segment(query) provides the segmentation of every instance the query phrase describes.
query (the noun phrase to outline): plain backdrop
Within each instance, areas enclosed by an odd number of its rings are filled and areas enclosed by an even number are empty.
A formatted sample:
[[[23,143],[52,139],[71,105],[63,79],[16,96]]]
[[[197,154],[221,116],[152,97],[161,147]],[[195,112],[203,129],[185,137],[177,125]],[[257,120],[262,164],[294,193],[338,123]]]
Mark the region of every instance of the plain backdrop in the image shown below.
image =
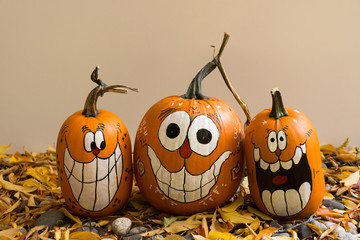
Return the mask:
[[[339,145],[348,138],[351,145],[360,146],[359,110],[360,66],[360,0],[337,1],[330,0],[298,1],[283,0],[265,1],[223,0],[186,0],[178,1],[150,0],[126,1],[120,0],[96,1],[92,0],[62,1],[16,1],[0,0],[0,77],[1,81],[0,106],[0,145],[12,144],[9,152],[22,151],[23,147],[30,151],[45,151],[48,145],[55,147],[59,129],[67,117],[82,108],[87,95],[96,85],[90,81],[90,73],[99,64],[101,79],[108,84],[122,84],[139,88],[139,93],[118,94],[110,93],[99,99],[98,107],[116,113],[125,123],[133,140],[142,117],[153,104],[168,95],[180,95],[186,92],[188,85],[197,73],[213,56],[213,44],[219,49],[225,31],[231,35],[222,57],[222,61],[231,82],[238,93],[248,105],[252,117],[264,109],[271,107],[270,91],[274,86],[280,89],[286,106],[300,110],[308,116],[315,126],[321,143]],[[203,82],[203,94],[224,100],[234,107],[244,123],[246,117],[224,83],[218,70],[214,70]]]

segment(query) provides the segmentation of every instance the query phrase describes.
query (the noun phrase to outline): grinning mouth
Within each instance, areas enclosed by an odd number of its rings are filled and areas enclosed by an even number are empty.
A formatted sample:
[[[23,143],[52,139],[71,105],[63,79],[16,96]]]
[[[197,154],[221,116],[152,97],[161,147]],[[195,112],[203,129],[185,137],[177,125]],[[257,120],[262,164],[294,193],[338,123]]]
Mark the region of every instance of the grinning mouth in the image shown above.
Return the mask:
[[[278,216],[291,216],[297,214],[305,208],[310,198],[312,182],[311,169],[308,163],[306,152],[306,142],[298,147],[296,147],[293,157],[287,161],[278,161],[274,163],[269,163],[262,159],[260,153],[260,149],[255,147],[254,150],[254,158],[256,166],[258,188],[260,192],[262,201],[269,212]]]
[[[208,195],[211,189],[216,183],[218,179],[220,172],[221,167],[225,160],[229,158],[231,151],[227,151],[222,154],[212,165],[208,170],[203,173],[198,175],[194,175],[188,172],[185,166],[180,170],[176,172],[169,172],[161,163],[159,159],[153,149],[148,145],[148,155],[151,161],[151,165],[159,187],[164,194],[171,199],[179,202],[186,203],[193,202],[201,199]]]
[[[85,163],[79,162],[72,158],[67,148],[66,148],[64,156],[64,165],[65,171],[72,193],[80,206],[87,210],[94,211],[99,211],[105,208],[109,205],[118,189],[122,175],[122,153],[119,144],[118,144],[113,154],[108,158],[103,158],[95,157],[91,162]]]

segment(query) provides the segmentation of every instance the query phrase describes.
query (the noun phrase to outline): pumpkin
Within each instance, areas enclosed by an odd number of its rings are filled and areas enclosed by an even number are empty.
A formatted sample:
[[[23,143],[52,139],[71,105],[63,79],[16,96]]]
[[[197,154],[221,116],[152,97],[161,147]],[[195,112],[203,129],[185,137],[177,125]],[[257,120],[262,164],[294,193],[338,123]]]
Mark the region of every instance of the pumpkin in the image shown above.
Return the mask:
[[[247,130],[245,140],[245,154],[250,191],[253,199],[258,208],[274,218],[282,220],[299,219],[309,216],[315,212],[322,202],[323,198],[325,185],[318,138],[316,131],[313,125],[305,115],[299,111],[291,108],[285,108],[282,101],[281,95],[278,89],[274,89],[271,91],[273,102],[272,109],[266,109],[259,113],[250,123]]]
[[[120,118],[113,113],[105,110],[98,110],[96,106],[98,97],[107,92],[113,92],[126,93],[126,89],[137,90],[120,85],[114,85],[108,86],[101,81],[98,76],[98,68],[97,66],[91,75],[91,80],[99,85],[92,90],[88,96],[83,110],[77,111],[64,122],[59,132],[56,148],[57,154],[57,161],[60,183],[62,191],[67,207],[78,215],[90,217],[99,217],[111,214],[120,209],[127,201],[130,195],[133,174],[132,168],[131,144],[129,135],[126,127]]]
[[[202,80],[217,66],[214,60],[206,65],[196,76],[191,83],[185,95],[166,97],[153,105],[145,114],[140,124],[135,138],[134,157],[134,172],[139,189],[147,201],[160,211],[178,215],[188,215],[198,212],[213,210],[226,203],[233,196],[240,184],[244,168],[243,153],[244,131],[238,115],[232,107],[219,99],[203,95],[201,88]]]

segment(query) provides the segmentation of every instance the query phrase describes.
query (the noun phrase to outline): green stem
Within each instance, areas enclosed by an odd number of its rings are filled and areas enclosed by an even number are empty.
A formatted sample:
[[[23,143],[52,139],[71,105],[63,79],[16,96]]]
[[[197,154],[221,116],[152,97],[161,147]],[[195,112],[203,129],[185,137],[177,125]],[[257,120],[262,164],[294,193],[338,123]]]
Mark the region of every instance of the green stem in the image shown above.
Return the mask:
[[[274,88],[271,90],[272,100],[272,109],[269,115],[269,117],[271,117],[277,119],[278,119],[282,117],[287,116],[289,115],[284,106],[283,103],[280,91],[276,88]]]
[[[83,115],[87,117],[95,117],[100,113],[97,109],[97,101],[99,97],[104,95],[104,93],[108,92],[127,93],[127,89],[138,92],[138,89],[134,88],[132,88],[122,85],[113,85],[107,86],[99,77],[98,70],[99,72],[99,67],[96,67],[92,73],[91,76],[91,80],[99,85],[93,89],[89,94],[87,97],[82,114]]]

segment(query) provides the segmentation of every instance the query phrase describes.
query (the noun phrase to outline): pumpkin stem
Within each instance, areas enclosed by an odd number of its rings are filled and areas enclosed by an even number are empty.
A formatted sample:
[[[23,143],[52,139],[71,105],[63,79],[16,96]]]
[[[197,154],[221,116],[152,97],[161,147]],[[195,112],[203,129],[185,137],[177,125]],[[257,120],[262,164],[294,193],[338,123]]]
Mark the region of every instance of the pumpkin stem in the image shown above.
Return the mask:
[[[220,48],[219,53],[214,59],[215,62],[228,88],[231,92],[241,107],[245,114],[247,119],[246,123],[244,124],[245,130],[246,131],[248,125],[250,124],[251,118],[249,109],[247,105],[240,97],[232,86],[228,78],[224,68],[221,63],[220,58],[223,51],[230,37],[230,35],[229,34],[225,32],[224,34],[224,38],[222,44]]]
[[[272,109],[269,115],[269,117],[271,117],[277,119],[281,118],[282,117],[287,116],[289,115],[284,106],[283,103],[280,91],[279,92],[278,88],[274,88],[271,90],[272,100]]]
[[[108,92],[127,93],[127,89],[133,91],[138,92],[138,88],[132,88],[122,85],[113,85],[107,86],[99,77],[99,67],[97,66],[93,71],[91,75],[91,80],[97,84],[99,85],[93,89],[89,94],[87,97],[82,114],[83,115],[87,117],[95,117],[100,113],[97,109],[97,101],[100,96],[104,96],[102,95],[106,92]]]

